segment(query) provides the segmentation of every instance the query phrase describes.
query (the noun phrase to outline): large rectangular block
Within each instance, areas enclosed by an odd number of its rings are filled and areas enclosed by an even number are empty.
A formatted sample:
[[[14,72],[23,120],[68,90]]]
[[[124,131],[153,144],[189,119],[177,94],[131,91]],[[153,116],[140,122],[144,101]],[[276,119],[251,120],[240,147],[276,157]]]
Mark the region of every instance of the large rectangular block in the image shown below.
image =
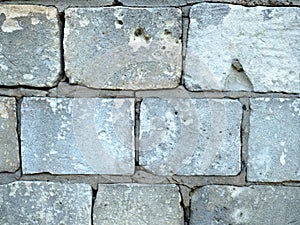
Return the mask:
[[[132,184],[100,184],[98,187],[97,197],[94,205],[93,218],[94,225],[111,224],[117,225],[130,224],[136,224],[138,225],[143,224],[162,225],[160,224],[169,225],[184,225],[183,210],[180,204],[181,200],[180,194],[177,185],[154,185]]]
[[[274,225],[291,224],[299,224],[300,216],[300,210],[299,206],[300,202],[300,187],[267,186],[253,186],[245,187],[223,186],[214,185],[202,187],[194,192],[191,197],[191,212],[190,225],[208,224],[270,224]]]
[[[32,5],[5,5],[1,4],[0,9],[0,85],[6,85],[11,86],[22,85],[42,87],[50,87],[56,85],[59,79],[60,66],[60,34],[57,8],[52,7],[48,7]]]
[[[300,93],[300,34],[299,30],[300,24],[300,9],[291,7],[254,7],[250,8],[236,5],[224,4],[204,3],[193,6],[190,13],[190,21],[185,68],[184,82],[186,87],[190,90],[250,91],[265,92],[283,92]]]
[[[86,184],[65,184],[49,182],[39,182],[24,181],[20,182],[16,182],[4,185],[0,185],[0,224],[4,225],[17,224],[29,224],[33,225],[50,224],[56,224],[91,225],[92,193],[91,187]]]
[[[144,98],[141,105],[140,124],[140,132],[139,161],[140,165],[153,172],[159,175],[170,175],[174,174],[183,175],[237,175],[240,171],[240,130],[242,114],[242,106],[237,100],[197,99],[189,99],[182,98],[178,99],[170,98],[163,99],[157,98]]]
[[[19,167],[19,152],[17,132],[17,123],[16,106],[16,102],[14,98],[6,97],[0,97],[0,172],[12,172],[16,171]]]
[[[300,180],[300,99],[278,98],[274,99],[266,98],[258,98],[254,99],[251,99],[251,105],[250,128],[248,154],[248,169],[247,178],[251,181],[267,181],[274,182],[294,180]]]
[[[133,174],[134,170],[134,136],[133,132],[134,122],[134,99],[120,99],[76,98],[72,99],[62,98],[45,98],[33,97],[31,98],[24,98],[22,105],[21,139],[22,165],[24,174],[33,173],[49,172],[56,174]]]
[[[180,81],[181,71],[181,10],[174,8],[139,8],[111,7],[109,8],[70,8],[66,10],[66,20],[64,44],[66,65],[66,74],[70,79],[71,83],[97,88],[114,89],[147,89],[170,88],[176,87]]]

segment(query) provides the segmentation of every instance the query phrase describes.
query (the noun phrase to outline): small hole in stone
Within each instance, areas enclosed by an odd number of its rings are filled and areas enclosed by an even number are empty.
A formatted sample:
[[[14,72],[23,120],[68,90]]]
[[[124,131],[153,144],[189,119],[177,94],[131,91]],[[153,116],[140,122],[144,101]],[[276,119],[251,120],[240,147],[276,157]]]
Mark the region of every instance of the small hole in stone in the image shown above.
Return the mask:
[[[135,36],[139,36],[143,34],[143,29],[141,28],[137,28],[134,33]]]
[[[121,25],[123,25],[123,21],[119,20],[118,20],[115,22]]]
[[[162,49],[166,49],[166,47],[164,46],[162,46]]]
[[[166,29],[164,31],[165,36],[166,35],[171,35],[172,33],[172,32]]]
[[[145,38],[146,42],[149,42],[150,41],[150,37],[148,36],[143,37]]]
[[[178,112],[177,111],[173,112],[176,114],[174,115],[178,115]]]

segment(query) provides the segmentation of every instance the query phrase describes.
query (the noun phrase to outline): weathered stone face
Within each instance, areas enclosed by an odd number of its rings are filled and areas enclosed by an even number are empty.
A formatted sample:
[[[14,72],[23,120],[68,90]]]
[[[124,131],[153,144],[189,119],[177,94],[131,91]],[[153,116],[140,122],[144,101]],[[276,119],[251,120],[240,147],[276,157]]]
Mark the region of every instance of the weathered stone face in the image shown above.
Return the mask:
[[[0,5],[0,85],[14,86],[19,85],[23,85],[39,87],[50,87],[56,85],[59,79],[60,65],[60,48],[58,16],[57,10],[53,7],[49,7],[29,5]]]
[[[94,215],[93,219],[94,225],[107,224],[121,225],[124,224],[155,224],[176,225],[180,225],[184,224],[183,217],[183,211],[180,205],[181,200],[178,188],[174,185],[154,185],[132,184],[115,184],[103,185],[99,184],[98,189],[97,196],[94,207]]]
[[[66,74],[69,78],[71,83],[97,88],[112,89],[147,89],[170,88],[176,87],[179,82],[181,74],[181,11],[174,8],[137,8],[113,7],[111,8],[70,8],[66,10],[66,21],[64,42],[66,66]]]
[[[279,99],[261,98],[257,98],[255,99],[251,99],[251,110],[248,158],[248,180],[253,181],[267,181],[274,182],[294,180],[300,180],[300,171],[299,171],[300,155],[300,99],[278,98]]]
[[[190,15],[190,23],[188,41],[187,56],[185,62],[185,70],[184,81],[187,88],[194,91],[199,90],[223,90],[237,91],[241,90],[246,91],[269,92],[283,92],[300,93],[300,62],[299,64],[300,54],[299,46],[300,38],[299,30],[300,24],[300,9],[289,7],[256,7],[252,8],[234,5],[203,3],[192,7]]]
[[[300,201],[300,190],[298,187],[266,186],[261,185],[246,187],[223,186],[214,185],[203,187],[197,190],[192,194],[191,201],[191,216],[190,225],[208,224],[289,224],[296,223],[299,219],[300,211],[299,207]]]
[[[159,175],[170,175],[174,174],[183,175],[235,175],[240,172],[240,130],[242,114],[242,106],[237,100],[185,99],[171,99],[147,98],[142,101],[141,107],[140,126],[140,136],[139,159],[140,165],[153,172]]]
[[[5,185],[0,185],[0,224],[30,224],[34,225],[49,224],[74,224],[91,225],[91,220],[92,196],[92,191],[90,186],[86,184],[65,184],[49,182],[39,182],[24,181],[20,182],[16,182]]]
[[[6,97],[0,97],[0,172],[13,172],[17,170],[19,166],[19,151],[18,146],[17,129],[16,106],[16,102],[14,98]]]
[[[134,172],[134,134],[133,136],[134,103],[134,99],[98,99],[76,98],[72,99],[62,98],[25,98],[22,103],[22,118],[21,127],[22,155],[23,161],[22,165],[24,174],[47,172],[58,174],[131,174]]]

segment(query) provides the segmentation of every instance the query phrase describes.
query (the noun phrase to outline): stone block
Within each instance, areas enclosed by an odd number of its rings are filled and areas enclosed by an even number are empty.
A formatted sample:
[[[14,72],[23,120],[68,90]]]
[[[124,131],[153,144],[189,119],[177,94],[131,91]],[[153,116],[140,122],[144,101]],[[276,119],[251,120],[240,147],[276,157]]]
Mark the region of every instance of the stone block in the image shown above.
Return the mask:
[[[48,7],[33,5],[9,5],[1,4],[0,9],[0,85],[13,86],[21,85],[39,87],[51,87],[56,85],[60,77],[60,35],[58,15],[57,9],[53,7]]]
[[[28,181],[23,181],[2,185],[0,185],[0,224],[4,225],[17,224],[29,224],[33,225],[50,224],[60,224],[91,225],[92,194],[92,190],[90,186],[86,184],[65,184],[49,182],[42,182],[38,181],[34,182]]]
[[[300,38],[299,28],[300,24],[300,9],[291,7],[254,7],[250,8],[237,5],[206,3],[193,6],[190,13],[190,23],[187,48],[187,54],[185,62],[185,69],[184,82],[186,87],[191,91],[207,90],[236,91],[277,92],[300,93],[300,50],[299,46]]]
[[[64,44],[66,65],[66,74],[72,84],[78,84],[94,88],[109,89],[146,89],[173,88],[177,86],[180,80],[181,72],[181,10],[174,8],[139,8],[111,7],[109,8],[70,8],[65,11],[66,19]]]
[[[47,172],[55,174],[133,174],[134,170],[134,136],[133,132],[134,128],[134,99],[112,99],[90,98],[59,98],[32,97],[23,99],[21,112],[22,116],[21,128],[22,154],[22,166],[24,174]]]
[[[219,185],[204,186],[194,192],[191,197],[191,212],[190,225],[208,224],[272,224],[276,225],[285,224],[298,224],[300,217],[300,210],[299,206],[300,202],[300,187],[270,186],[258,185],[246,187],[239,187]]]
[[[277,182],[293,180],[300,180],[300,106],[300,99],[286,98],[277,98],[273,99],[267,98],[256,98],[251,100],[250,129],[248,147],[248,168],[247,179],[251,181]]]
[[[181,200],[180,194],[176,185],[156,185],[134,184],[100,184],[98,187],[98,192],[94,207],[93,219],[94,225],[107,224],[121,225],[126,224],[133,224],[140,225],[144,224],[161,225],[161,224],[168,225],[184,225],[183,216],[183,211],[180,204]]]
[[[235,175],[240,172],[240,130],[242,115],[242,105],[236,100],[229,100],[186,98],[177,99],[171,98],[144,98],[141,105],[140,122],[140,130],[139,163],[148,170],[159,175]]]
[[[14,98],[6,97],[0,97],[0,172],[12,172],[16,171],[19,167],[19,152],[17,132],[17,127],[16,102]]]

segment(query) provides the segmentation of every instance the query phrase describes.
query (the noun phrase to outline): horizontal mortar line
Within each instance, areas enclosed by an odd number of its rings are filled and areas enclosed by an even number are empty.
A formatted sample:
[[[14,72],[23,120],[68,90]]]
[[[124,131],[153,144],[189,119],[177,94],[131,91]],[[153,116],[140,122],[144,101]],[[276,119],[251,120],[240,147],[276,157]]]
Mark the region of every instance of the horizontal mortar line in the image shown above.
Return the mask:
[[[300,181],[285,181],[277,182],[279,181],[275,182],[249,182],[248,180],[247,185],[247,186],[256,185],[265,185],[280,186],[287,186],[296,187],[300,187]]]
[[[266,2],[258,3],[252,3],[248,4],[241,1],[242,2],[237,2],[229,1],[223,0],[225,1],[206,1],[204,2],[202,1],[190,3],[186,3],[173,5],[143,5],[145,4],[134,5],[123,3],[120,0],[120,5],[114,3],[101,5],[93,4],[89,5],[83,4],[67,4],[66,8],[69,7],[80,7],[84,8],[91,7],[89,8],[99,7],[103,8],[108,7],[106,8],[113,7],[124,7],[137,8],[141,7],[146,8],[161,8],[180,7],[191,6],[204,3],[219,4],[219,3],[236,5],[240,5],[246,7],[250,7],[250,8],[259,6],[272,7],[300,7],[300,4],[292,2],[280,3],[274,2],[270,3]],[[10,4],[31,5],[36,5],[53,6],[57,7],[60,4],[56,1],[49,1],[46,3],[42,1],[17,1],[1,0],[0,4]]]

